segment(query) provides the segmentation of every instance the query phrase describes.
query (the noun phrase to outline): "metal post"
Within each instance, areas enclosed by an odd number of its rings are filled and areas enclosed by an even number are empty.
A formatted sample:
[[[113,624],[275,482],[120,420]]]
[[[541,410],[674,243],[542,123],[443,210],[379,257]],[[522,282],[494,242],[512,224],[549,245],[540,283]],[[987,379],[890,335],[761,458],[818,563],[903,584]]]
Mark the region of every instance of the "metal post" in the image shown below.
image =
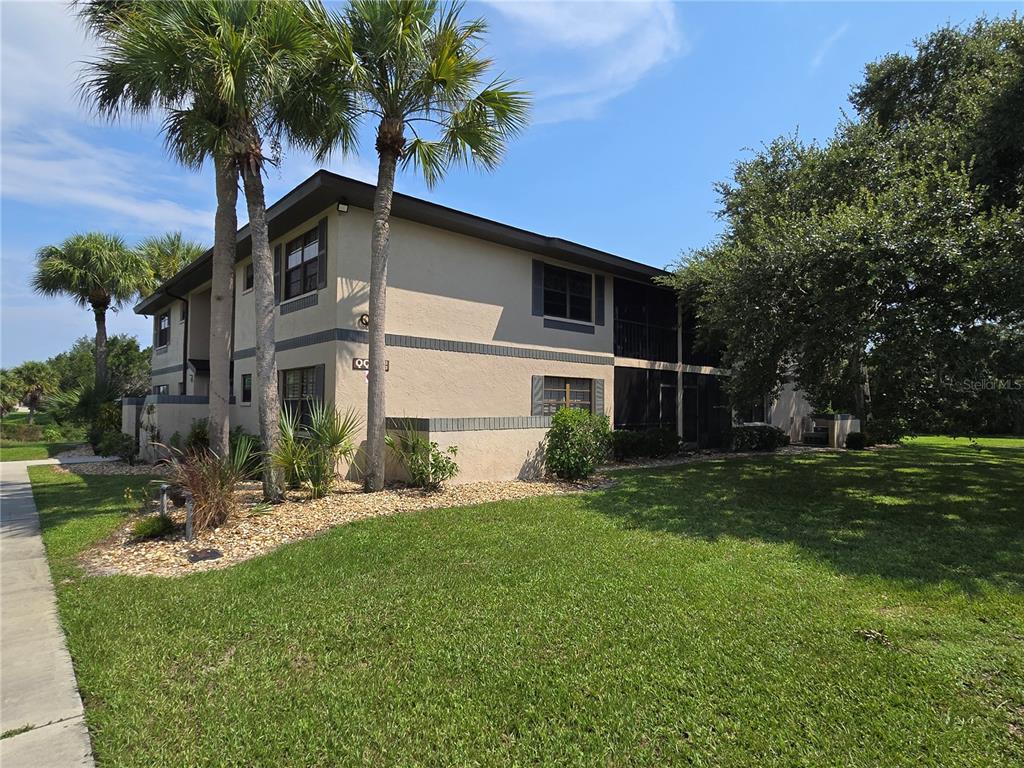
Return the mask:
[[[160,496],[159,503],[159,513],[161,517],[167,518],[168,514],[167,509],[168,492],[169,484],[161,484],[159,487]]]
[[[188,541],[192,541],[193,537],[193,501],[191,496],[187,496],[185,504],[186,514],[186,522],[185,539]]]

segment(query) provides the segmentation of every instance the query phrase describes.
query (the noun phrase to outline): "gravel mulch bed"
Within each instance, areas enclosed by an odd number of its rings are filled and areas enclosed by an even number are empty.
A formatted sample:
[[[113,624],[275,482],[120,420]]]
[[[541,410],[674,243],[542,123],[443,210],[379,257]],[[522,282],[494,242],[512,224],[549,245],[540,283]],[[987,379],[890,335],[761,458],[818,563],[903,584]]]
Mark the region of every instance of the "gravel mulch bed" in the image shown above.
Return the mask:
[[[106,462],[85,462],[54,467],[55,472],[63,474],[94,475],[138,475],[159,476],[163,474],[157,466],[146,464],[131,465],[122,461]]]
[[[96,455],[89,444],[82,444],[55,454],[54,458],[61,459],[85,457],[90,457]]]
[[[180,528],[172,537],[141,542],[132,538],[131,527],[140,518],[135,516],[105,542],[82,555],[80,562],[89,574],[96,575],[128,574],[133,575],[180,576],[229,566],[272,551],[281,545],[315,536],[335,526],[359,520],[435,508],[453,507],[547,495],[565,495],[610,487],[611,481],[597,476],[586,482],[574,483],[550,481],[504,481],[453,485],[434,493],[417,489],[396,488],[373,494],[362,493],[358,485],[348,482],[324,499],[301,498],[261,510],[256,507],[262,495],[259,483],[245,483],[236,492],[240,510],[220,528],[196,534],[192,542],[184,541],[184,509],[174,509],[171,516]]]

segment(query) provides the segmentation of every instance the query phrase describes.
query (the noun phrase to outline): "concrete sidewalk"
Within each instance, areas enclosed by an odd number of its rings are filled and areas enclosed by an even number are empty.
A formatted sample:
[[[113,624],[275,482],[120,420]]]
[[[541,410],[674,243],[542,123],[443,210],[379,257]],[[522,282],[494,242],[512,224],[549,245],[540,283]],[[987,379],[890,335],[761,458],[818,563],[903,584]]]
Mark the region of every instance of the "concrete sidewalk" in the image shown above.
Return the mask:
[[[40,534],[39,520],[26,467],[41,464],[80,463],[70,460],[48,459],[22,462],[0,462],[0,732],[28,728],[25,732],[0,740],[0,764],[5,768],[63,768],[73,766],[93,766],[91,747],[71,660],[57,614],[55,594]]]

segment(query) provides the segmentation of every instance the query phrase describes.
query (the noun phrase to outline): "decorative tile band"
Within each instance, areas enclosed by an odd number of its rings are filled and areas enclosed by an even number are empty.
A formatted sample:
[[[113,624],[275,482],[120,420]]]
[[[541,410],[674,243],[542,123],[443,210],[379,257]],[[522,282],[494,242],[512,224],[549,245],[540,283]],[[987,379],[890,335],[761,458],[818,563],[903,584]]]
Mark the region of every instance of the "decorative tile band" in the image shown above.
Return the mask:
[[[288,302],[280,304],[280,314],[284,315],[306,308],[318,305],[318,293],[314,292],[302,297],[298,298]]]
[[[449,432],[537,429],[548,429],[551,424],[551,416],[510,416],[506,417],[462,417],[402,418],[390,417],[385,421],[389,429],[400,429],[411,428],[417,431],[434,433]]]
[[[454,340],[437,339],[405,335],[386,334],[386,345],[393,347],[420,349],[450,352],[599,365],[614,365],[614,357],[609,355],[563,352],[523,347]],[[354,329],[336,328],[279,341],[276,345],[276,351],[290,350],[333,341],[368,344],[368,332]],[[255,348],[238,349],[234,354],[234,360],[255,357]]]

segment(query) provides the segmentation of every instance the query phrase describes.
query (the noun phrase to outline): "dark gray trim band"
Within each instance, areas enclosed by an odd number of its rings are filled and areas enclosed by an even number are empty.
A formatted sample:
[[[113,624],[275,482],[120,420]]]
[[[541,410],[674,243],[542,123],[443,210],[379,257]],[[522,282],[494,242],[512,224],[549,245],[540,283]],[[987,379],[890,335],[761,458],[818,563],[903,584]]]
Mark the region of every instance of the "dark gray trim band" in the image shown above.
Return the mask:
[[[151,376],[157,376],[172,373],[176,373],[182,371],[182,367],[179,363],[179,365],[164,367],[165,368],[153,369],[151,371]]]
[[[144,397],[124,397],[121,399],[122,405],[142,405],[145,399]]]
[[[184,395],[169,395],[171,394],[160,395],[150,394],[145,397],[145,405],[156,404],[200,405],[208,404],[209,400],[208,396]]]
[[[445,432],[482,431],[532,429],[548,429],[551,424],[551,416],[510,416],[500,417],[403,418],[390,417],[385,421],[388,429],[401,429],[410,428],[423,432],[437,433]]]
[[[280,314],[284,315],[310,307],[318,305],[318,292],[313,292],[304,296],[280,304]]]
[[[587,364],[600,365],[614,365],[614,356],[552,351],[532,348],[420,337],[403,335],[386,334],[386,344],[391,347],[421,349],[450,352]],[[275,347],[277,351],[291,350],[333,341],[368,344],[368,332],[359,330],[336,328],[278,341]],[[245,348],[236,351],[232,359],[239,360],[255,356],[255,348]]]
[[[543,324],[545,328],[581,333],[594,335],[596,329],[593,325],[569,322],[548,318],[544,318]]]

